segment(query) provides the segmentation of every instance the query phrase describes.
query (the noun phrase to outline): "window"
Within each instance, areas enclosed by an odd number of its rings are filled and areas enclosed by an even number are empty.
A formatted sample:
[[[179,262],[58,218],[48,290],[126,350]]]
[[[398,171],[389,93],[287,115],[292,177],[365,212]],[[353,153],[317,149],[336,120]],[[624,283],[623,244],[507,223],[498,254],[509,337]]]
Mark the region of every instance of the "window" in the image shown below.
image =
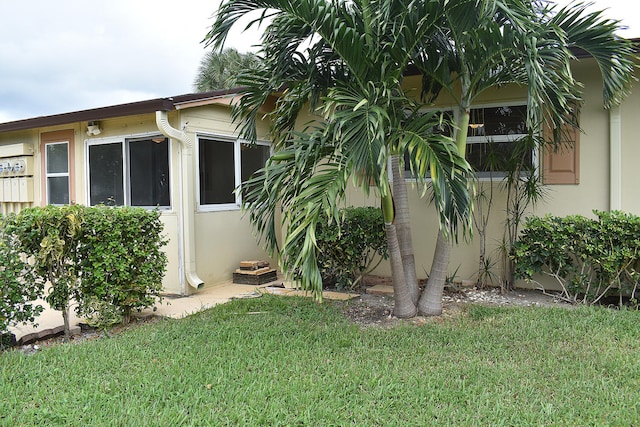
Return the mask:
[[[56,143],[50,143],[45,145],[46,182],[46,200],[47,204],[62,205],[69,204],[70,200],[69,175],[69,142],[58,142]]]
[[[470,111],[470,121],[467,136],[467,151],[466,156],[467,160],[477,173],[479,177],[488,177],[490,172],[501,173],[500,162],[512,157],[515,153],[516,143],[526,137],[528,133],[526,122],[526,105],[504,105],[492,107],[475,108]],[[533,161],[532,150],[528,150],[523,157],[525,165],[531,166]]]
[[[45,132],[41,134],[41,166],[43,173],[41,179],[42,189],[42,204],[64,205],[75,202],[74,185],[74,141],[75,137],[74,130],[60,130],[62,131]]]
[[[144,207],[157,207],[166,208],[170,207],[169,177],[169,143],[166,138],[154,136],[146,138],[130,138],[130,139],[92,142],[88,145],[89,195],[90,204],[125,205]]]
[[[264,166],[270,155],[270,146],[266,143],[261,142],[251,145],[238,140],[202,136],[198,138],[198,168],[199,206],[205,210],[236,209],[241,203],[241,195],[234,193],[235,188],[239,186],[242,182],[250,178],[253,173]]]
[[[495,176],[500,176],[502,170],[500,166],[501,162],[516,154],[517,142],[528,136],[528,132],[526,124],[526,105],[498,105],[489,107],[479,107],[471,109],[469,126],[467,132],[467,141],[466,158],[479,177],[489,177],[491,172]],[[533,150],[525,150],[523,157],[525,165],[532,166],[534,161]],[[410,167],[408,163],[408,154],[405,152],[405,177],[411,178]],[[451,120],[457,119],[457,112],[444,110],[443,115]],[[436,131],[448,136],[453,136],[453,131],[448,127]]]

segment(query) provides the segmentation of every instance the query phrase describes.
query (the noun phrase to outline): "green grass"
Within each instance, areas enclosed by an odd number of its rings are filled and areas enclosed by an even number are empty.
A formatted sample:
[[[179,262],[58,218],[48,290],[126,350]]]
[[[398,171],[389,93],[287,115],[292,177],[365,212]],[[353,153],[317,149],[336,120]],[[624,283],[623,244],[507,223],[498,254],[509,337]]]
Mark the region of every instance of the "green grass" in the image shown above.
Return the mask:
[[[13,350],[0,355],[0,426],[62,425],[171,426],[242,425],[323,425],[405,426],[446,425],[512,426],[551,425],[640,425],[640,312],[601,309],[491,308],[472,306],[459,318],[413,326],[361,329],[343,320],[336,303],[318,305],[304,298],[265,296],[261,298],[235,301],[178,321],[163,321],[133,329],[115,337],[76,345],[53,346],[29,357]]]

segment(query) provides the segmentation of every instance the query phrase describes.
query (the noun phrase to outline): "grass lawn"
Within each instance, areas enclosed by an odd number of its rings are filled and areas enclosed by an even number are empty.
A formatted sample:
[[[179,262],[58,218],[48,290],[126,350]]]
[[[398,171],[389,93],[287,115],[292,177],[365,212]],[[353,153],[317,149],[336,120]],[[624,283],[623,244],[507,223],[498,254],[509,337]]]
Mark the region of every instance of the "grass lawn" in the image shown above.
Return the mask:
[[[77,345],[58,345],[28,356],[14,350],[0,354],[0,426],[64,425],[69,426],[104,425],[112,426],[303,425],[423,426],[428,425],[530,426],[535,425],[640,425],[640,312],[589,308],[489,308],[473,305],[457,318],[389,328],[359,328],[342,317],[339,303],[316,304],[302,298],[264,295],[260,298],[235,301],[181,320],[168,320],[132,329],[120,335]]]

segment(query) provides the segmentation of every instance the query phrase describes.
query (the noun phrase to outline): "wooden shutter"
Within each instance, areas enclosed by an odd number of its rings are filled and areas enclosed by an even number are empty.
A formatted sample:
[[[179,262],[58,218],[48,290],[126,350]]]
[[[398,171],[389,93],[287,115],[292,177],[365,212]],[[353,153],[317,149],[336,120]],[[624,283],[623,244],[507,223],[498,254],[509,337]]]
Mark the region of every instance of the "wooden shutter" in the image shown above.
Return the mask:
[[[580,173],[579,169],[579,147],[580,131],[569,125],[565,125],[560,132],[560,143],[555,145],[548,144],[543,150],[543,183],[549,185],[575,185],[579,184]],[[544,131],[544,137],[545,141],[553,141],[553,136],[552,131],[549,127],[545,126]]]

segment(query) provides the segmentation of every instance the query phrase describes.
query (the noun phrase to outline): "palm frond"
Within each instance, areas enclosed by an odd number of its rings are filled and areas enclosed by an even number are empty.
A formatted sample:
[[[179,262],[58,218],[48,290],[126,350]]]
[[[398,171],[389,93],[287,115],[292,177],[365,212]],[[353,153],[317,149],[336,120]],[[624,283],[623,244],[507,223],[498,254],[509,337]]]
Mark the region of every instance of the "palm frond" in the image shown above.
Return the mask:
[[[633,43],[629,40],[617,36],[615,32],[619,29],[621,22],[605,18],[601,11],[590,13],[584,13],[585,3],[573,3],[555,12],[555,8],[549,9],[552,16],[548,23],[559,26],[566,34],[566,40],[569,47],[576,47],[582,49],[592,56],[598,64],[604,83],[603,96],[606,109],[619,103],[630,94],[632,84],[634,80],[633,73],[637,67],[638,60]]]

